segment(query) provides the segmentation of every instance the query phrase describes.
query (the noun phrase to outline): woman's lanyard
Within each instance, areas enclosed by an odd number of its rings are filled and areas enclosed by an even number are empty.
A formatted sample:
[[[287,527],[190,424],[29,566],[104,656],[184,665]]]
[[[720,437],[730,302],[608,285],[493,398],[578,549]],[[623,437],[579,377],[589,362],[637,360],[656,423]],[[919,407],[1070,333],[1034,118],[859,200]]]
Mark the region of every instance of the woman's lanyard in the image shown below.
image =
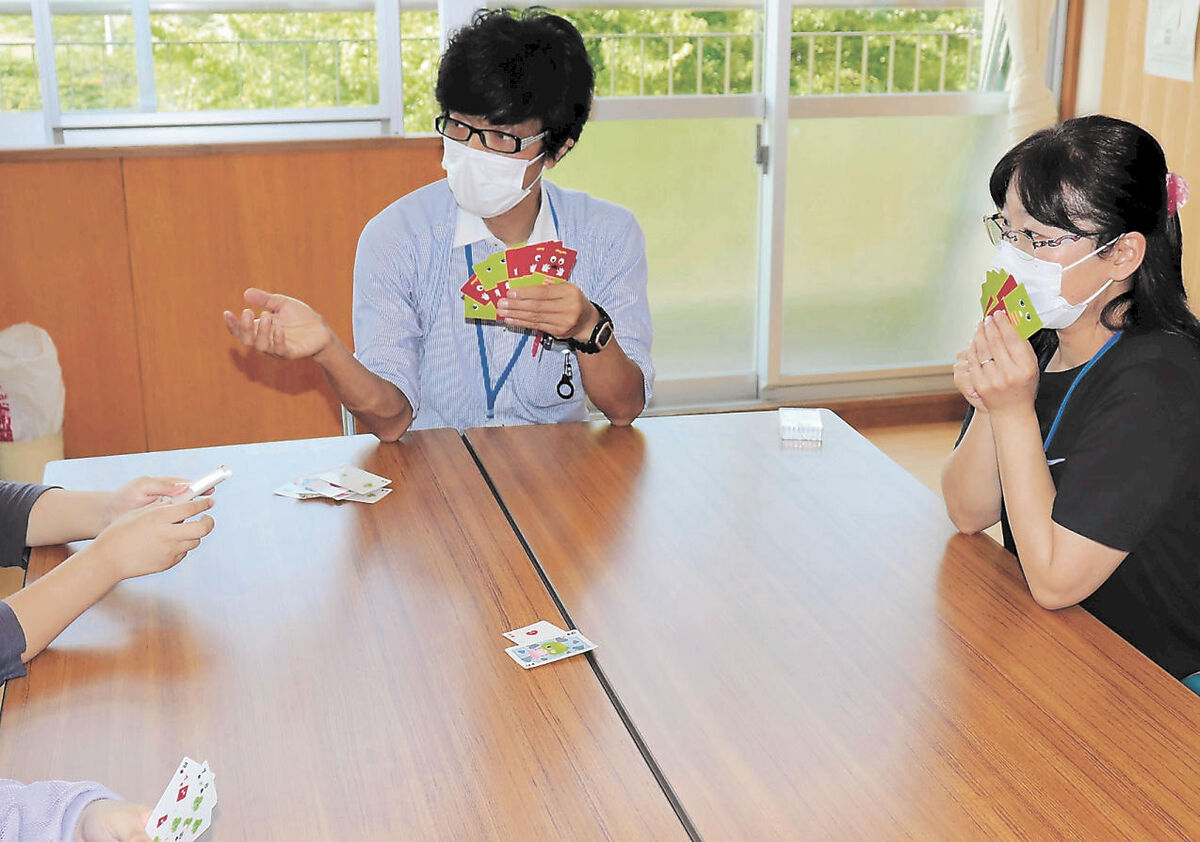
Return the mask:
[[[1117,331],[1088,362],[1075,377],[1061,403],[1044,442],[1044,452],[1048,452],[1051,442],[1054,437],[1067,405],[1077,385],[1100,359],[1122,336],[1122,331]]]
[[[496,398],[512,371],[529,338],[529,333],[523,335],[496,383],[492,386],[482,324],[476,321],[478,348],[480,357],[485,390],[488,420],[494,420],[494,409]],[[474,275],[471,244],[466,244],[465,251],[468,280]],[[548,193],[543,190],[557,233],[558,227],[558,218]]]

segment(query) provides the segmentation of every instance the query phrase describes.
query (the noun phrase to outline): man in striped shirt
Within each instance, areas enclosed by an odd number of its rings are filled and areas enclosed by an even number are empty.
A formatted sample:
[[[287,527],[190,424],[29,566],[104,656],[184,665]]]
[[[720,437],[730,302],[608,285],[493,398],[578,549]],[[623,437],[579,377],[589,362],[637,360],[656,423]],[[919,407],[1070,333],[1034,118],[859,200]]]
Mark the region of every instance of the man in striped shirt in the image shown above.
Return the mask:
[[[297,299],[250,288],[241,317],[225,312],[228,330],[245,344],[284,359],[314,358],[345,406],[382,440],[396,440],[408,429],[561,422],[586,419],[588,399],[615,424],[628,425],[649,402],[654,374],[650,354],[652,328],[646,294],[645,238],[631,213],[621,207],[544,182],[541,177],[574,146],[590,113],[594,75],[579,31],[560,17],[532,9],[517,18],[506,11],[483,11],[452,37],[440,63],[436,94],[442,113],[435,125],[443,137],[446,178],[400,198],[368,223],[360,237],[354,272],[354,351],[353,355],[313,309]],[[477,263],[504,248],[557,239],[579,254],[569,282],[511,290],[496,306],[501,326],[472,323],[464,318],[460,291]],[[553,338],[551,347],[535,355],[537,333]]]

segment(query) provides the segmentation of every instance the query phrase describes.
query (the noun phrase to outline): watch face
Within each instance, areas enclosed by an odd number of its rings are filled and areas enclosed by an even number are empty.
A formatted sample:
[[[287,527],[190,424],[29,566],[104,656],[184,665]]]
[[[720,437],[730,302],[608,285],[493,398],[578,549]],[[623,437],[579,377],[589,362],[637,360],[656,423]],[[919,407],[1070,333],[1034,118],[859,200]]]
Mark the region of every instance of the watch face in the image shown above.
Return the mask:
[[[611,322],[606,322],[598,332],[594,343],[600,348],[604,348],[612,338],[613,334],[613,327]]]

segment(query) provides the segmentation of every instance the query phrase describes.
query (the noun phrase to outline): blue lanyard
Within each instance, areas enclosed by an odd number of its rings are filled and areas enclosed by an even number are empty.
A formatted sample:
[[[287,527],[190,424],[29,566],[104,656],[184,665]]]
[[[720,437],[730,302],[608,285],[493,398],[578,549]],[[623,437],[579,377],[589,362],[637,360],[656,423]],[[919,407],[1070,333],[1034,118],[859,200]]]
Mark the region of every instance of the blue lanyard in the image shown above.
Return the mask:
[[[494,386],[492,386],[482,324],[476,322],[477,339],[484,383],[487,407],[487,420],[494,420],[494,407],[496,398],[509,376],[528,341],[530,334],[526,333],[522,337]],[[468,280],[473,273],[473,261],[471,245],[467,244],[465,248]],[[558,226],[558,218],[548,192],[544,192],[557,232]]]
[[[1075,377],[1061,403],[1044,442],[1044,452],[1048,452],[1052,440],[1056,432],[1067,405],[1076,387],[1089,371],[1111,347],[1115,345],[1122,335],[1122,331],[1117,331],[1098,351]]]

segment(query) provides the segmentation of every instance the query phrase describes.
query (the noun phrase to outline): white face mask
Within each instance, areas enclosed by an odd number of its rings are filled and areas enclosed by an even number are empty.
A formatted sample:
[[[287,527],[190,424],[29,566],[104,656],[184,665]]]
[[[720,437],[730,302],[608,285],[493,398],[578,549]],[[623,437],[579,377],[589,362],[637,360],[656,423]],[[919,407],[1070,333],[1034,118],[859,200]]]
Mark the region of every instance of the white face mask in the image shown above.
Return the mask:
[[[997,252],[992,267],[1006,272],[1026,288],[1032,304],[1045,328],[1059,330],[1069,327],[1076,322],[1088,305],[1112,283],[1114,279],[1109,279],[1094,293],[1082,302],[1071,304],[1062,295],[1062,277],[1065,271],[1075,267],[1117,241],[1118,236],[1066,267],[1052,261],[1047,261],[1028,255],[1006,240],[1001,240],[997,245]]]
[[[449,186],[457,204],[466,212],[485,219],[492,218],[512,209],[529,194],[542,173],[527,187],[522,186],[527,168],[543,157],[543,153],[529,160],[473,148],[466,144],[443,137],[444,151],[442,165],[447,174]]]

